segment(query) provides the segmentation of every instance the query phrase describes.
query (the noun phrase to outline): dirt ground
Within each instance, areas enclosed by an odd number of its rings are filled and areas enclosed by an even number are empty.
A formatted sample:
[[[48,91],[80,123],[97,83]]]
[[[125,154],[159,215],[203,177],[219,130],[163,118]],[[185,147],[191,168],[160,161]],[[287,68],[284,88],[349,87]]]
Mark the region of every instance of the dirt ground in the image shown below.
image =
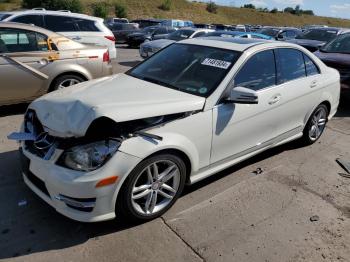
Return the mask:
[[[197,184],[187,187],[183,195],[174,206],[164,216],[151,222],[138,225],[126,224],[116,220],[92,224],[81,223],[70,220],[57,213],[27,188],[22,180],[18,156],[18,146],[15,142],[6,140],[7,134],[18,129],[23,117],[26,105],[9,106],[0,108],[0,260],[9,261],[202,261],[274,262],[295,261],[350,261],[350,179],[338,175],[345,172],[334,160],[340,157],[350,162],[350,100],[343,100],[339,111],[334,119],[328,123],[328,127],[319,142],[309,147],[302,147],[295,143],[288,144],[268,151],[251,159],[217,174]],[[118,51],[118,59],[115,63],[115,72],[123,72],[140,61],[137,50],[120,47]],[[259,168],[264,172],[258,174],[253,172]]]

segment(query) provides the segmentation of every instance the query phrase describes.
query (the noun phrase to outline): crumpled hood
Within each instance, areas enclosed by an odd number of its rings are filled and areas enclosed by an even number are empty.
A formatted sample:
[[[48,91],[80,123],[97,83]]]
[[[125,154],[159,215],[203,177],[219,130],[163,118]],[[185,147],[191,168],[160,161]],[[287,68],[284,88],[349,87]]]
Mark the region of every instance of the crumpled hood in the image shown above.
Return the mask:
[[[91,123],[96,119],[102,117],[107,117],[117,122],[121,122],[157,116],[186,112],[203,109],[205,98],[193,95],[148,82],[123,74],[110,76],[86,82],[60,90],[45,95],[31,103],[29,107],[36,111],[37,116],[40,121],[48,130],[50,134],[62,137],[79,137],[84,136]]]
[[[155,40],[141,44],[145,47],[147,47],[161,49],[177,41],[165,39],[158,39],[160,40]]]

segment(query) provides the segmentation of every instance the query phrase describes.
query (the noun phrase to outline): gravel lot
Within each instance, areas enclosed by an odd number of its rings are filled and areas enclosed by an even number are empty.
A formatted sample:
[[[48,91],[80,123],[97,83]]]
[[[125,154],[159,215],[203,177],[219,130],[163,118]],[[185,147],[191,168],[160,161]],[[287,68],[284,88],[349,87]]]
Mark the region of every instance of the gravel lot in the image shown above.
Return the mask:
[[[0,108],[0,260],[9,261],[197,261],[267,261],[271,262],[296,261],[350,261],[350,180],[337,174],[345,171],[334,161],[340,157],[350,162],[350,101],[344,100],[335,119],[331,121],[319,142],[309,147],[301,147],[296,143],[285,145],[268,151],[197,184],[186,188],[185,192],[171,210],[162,217],[151,222],[135,226],[123,223],[117,220],[93,224],[86,224],[72,221],[62,216],[37,197],[25,186],[22,180],[19,166],[17,144],[6,139],[7,134],[19,128],[26,105],[19,105]],[[137,49],[128,49],[122,46],[118,47],[118,59],[115,63],[115,72],[122,72],[141,61]],[[264,171],[260,174],[253,173],[259,167]]]

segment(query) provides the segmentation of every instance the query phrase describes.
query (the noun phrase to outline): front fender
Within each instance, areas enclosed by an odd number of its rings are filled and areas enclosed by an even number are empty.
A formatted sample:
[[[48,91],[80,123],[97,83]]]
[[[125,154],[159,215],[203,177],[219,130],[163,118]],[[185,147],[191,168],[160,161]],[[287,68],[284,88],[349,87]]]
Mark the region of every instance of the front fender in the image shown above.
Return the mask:
[[[122,142],[119,151],[135,156],[139,158],[144,159],[153,154],[160,151],[169,149],[173,149],[181,151],[187,155],[191,163],[192,172],[196,172],[199,168],[199,155],[198,151],[193,143],[186,137],[180,134],[174,133],[162,133],[156,133],[164,139],[161,141],[157,140],[139,136],[130,138]]]

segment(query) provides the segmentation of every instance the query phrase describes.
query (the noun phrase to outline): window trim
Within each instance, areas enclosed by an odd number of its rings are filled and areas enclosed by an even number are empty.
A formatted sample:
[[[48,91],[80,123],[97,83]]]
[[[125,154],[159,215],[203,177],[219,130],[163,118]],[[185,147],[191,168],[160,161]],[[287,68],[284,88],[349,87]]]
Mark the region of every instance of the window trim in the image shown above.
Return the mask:
[[[35,53],[45,53],[54,51],[56,50],[50,49],[50,44],[49,46],[48,40],[50,39],[49,36],[40,32],[24,29],[14,28],[8,27],[4,27],[0,29],[3,30],[3,29],[8,30],[20,30],[24,32],[34,33],[37,34],[42,35],[46,37],[46,42],[48,46],[48,50],[46,51],[38,50],[34,51],[30,51],[12,52],[6,52],[3,54],[18,54]]]
[[[237,70],[232,78],[230,82],[231,83],[235,84],[234,81],[234,80],[237,75],[247,63],[248,61],[256,55],[262,52],[268,51],[272,51],[273,53],[274,58],[275,62],[275,85],[268,86],[258,90],[254,90],[252,91],[258,92],[271,88],[278,86],[279,86],[277,82],[277,63],[275,51],[276,48],[272,47],[272,48],[265,49],[257,51],[252,54],[248,57],[247,58]],[[235,88],[235,87],[236,86],[232,87]]]

